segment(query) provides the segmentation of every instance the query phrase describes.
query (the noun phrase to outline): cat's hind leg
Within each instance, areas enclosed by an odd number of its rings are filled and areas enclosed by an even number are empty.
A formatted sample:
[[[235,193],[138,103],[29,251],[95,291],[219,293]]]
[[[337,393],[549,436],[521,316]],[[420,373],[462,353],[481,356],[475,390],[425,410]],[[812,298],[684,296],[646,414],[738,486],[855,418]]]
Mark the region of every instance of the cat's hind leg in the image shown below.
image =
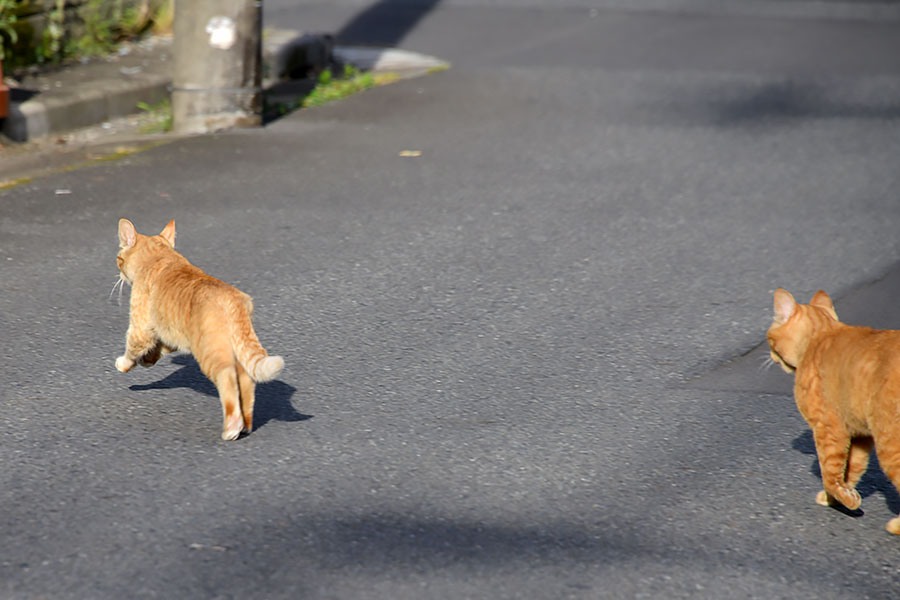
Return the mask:
[[[820,492],[816,499],[817,503],[828,505],[831,498],[835,499],[847,508],[854,511],[861,505],[861,496],[852,486],[848,486],[846,479],[850,455],[851,441],[850,435],[841,427],[833,421],[826,425],[822,424],[814,428],[814,438],[821,471],[825,496]]]
[[[174,351],[174,349],[168,346],[161,341],[158,340],[155,346],[146,353],[137,359],[137,364],[143,367],[149,367],[155,364],[161,357]]]
[[[845,476],[844,479],[847,486],[855,489],[856,485],[867,470],[871,452],[874,442],[872,437],[856,437],[851,440]],[[834,499],[824,489],[818,493],[816,500],[817,503],[824,506],[829,506],[833,505]]]
[[[238,438],[244,426],[244,423],[240,408],[240,402],[237,373],[233,365],[220,370],[213,380],[219,392],[220,401],[223,409],[223,423],[222,440],[233,440]]]
[[[854,437],[851,441],[851,445],[849,451],[849,456],[845,480],[847,485],[854,488],[865,473],[868,468],[870,456],[874,445],[874,438],[867,436],[862,437]]]
[[[875,437],[875,447],[881,469],[899,492],[900,490],[900,431],[896,430],[896,423],[892,422],[882,423],[872,426]],[[895,517],[886,524],[887,531],[896,535],[900,535],[900,517]]]
[[[223,423],[222,440],[235,440],[240,434],[244,425],[240,405],[240,400],[236,365],[229,341],[227,345],[213,343],[211,339],[207,344],[207,349],[197,353],[196,357],[203,373],[215,384],[218,391],[223,413]]]
[[[243,431],[246,433],[251,433],[253,425],[253,413],[255,401],[255,382],[240,364],[236,362],[236,368],[240,394],[240,402],[243,419]]]

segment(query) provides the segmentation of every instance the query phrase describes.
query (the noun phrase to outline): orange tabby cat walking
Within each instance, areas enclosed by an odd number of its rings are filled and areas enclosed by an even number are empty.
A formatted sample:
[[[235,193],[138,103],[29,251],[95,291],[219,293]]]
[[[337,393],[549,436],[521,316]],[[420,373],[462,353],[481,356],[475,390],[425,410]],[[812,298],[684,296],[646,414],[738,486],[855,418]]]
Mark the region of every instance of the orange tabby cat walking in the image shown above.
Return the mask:
[[[130,322],[127,334],[125,355],[116,358],[115,365],[120,372],[128,372],[136,363],[149,368],[164,354],[179,350],[193,352],[204,374],[217,386],[224,415],[222,439],[235,440],[242,431],[252,431],[255,383],[273,379],[283,368],[284,362],[281,356],[269,356],[258,340],[251,323],[253,306],[250,296],[194,267],[174,249],[175,223],[172,219],[158,236],[145,236],[137,233],[132,223],[123,217],[118,226],[120,249],[116,259],[121,278],[132,286],[130,305]]]
[[[774,320],[767,333],[771,358],[789,373],[795,373],[794,393],[798,408],[812,430],[821,470],[824,489],[817,494],[816,502],[826,506],[836,500],[851,510],[860,507],[861,498],[855,487],[866,470],[873,443],[882,469],[896,488],[900,490],[900,331],[875,329],[845,325],[839,321],[830,298],[824,291],[816,292],[809,305],[799,305],[786,290],[779,289],[774,292]],[[900,534],[900,518],[893,518],[885,526],[890,533]]]

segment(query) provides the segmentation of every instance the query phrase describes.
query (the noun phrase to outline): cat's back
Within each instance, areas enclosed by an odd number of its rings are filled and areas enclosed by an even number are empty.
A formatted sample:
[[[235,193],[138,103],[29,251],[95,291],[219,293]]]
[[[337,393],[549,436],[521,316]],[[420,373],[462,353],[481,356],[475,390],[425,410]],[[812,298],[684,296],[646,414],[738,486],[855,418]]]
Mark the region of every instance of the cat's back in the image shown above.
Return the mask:
[[[864,344],[858,349],[869,361],[877,364],[877,368],[881,369],[884,377],[891,377],[900,380],[900,330],[881,330],[865,328],[866,332],[860,339]]]
[[[880,359],[893,359],[897,354],[900,359],[900,330],[885,330],[859,326],[845,326],[824,334],[821,343],[827,345],[830,352],[872,357],[876,356]]]
[[[214,302],[229,301],[241,294],[235,287],[219,279],[208,274],[200,268],[193,265],[186,260],[174,261],[161,273],[159,280],[160,287],[166,290],[165,296],[179,296],[183,299],[190,296],[192,304]]]
[[[177,251],[173,250],[160,256],[150,279],[150,286],[153,303],[160,314],[172,321],[179,321],[199,311],[214,310],[223,305],[230,305],[236,300],[241,301],[241,297],[245,295],[229,284],[208,274],[198,267],[192,264]]]
[[[191,295],[197,290],[208,284],[209,276],[200,269],[192,264],[184,257],[173,249],[166,249],[166,252],[159,252],[147,274],[147,280],[148,286],[156,298],[161,300],[167,297],[176,296],[183,300],[185,294]]]
[[[157,332],[168,344],[183,350],[195,351],[202,340],[215,338],[215,334],[230,330],[235,317],[235,307],[245,306],[244,294],[232,286],[206,273],[183,258],[162,265],[155,282],[151,308]]]
[[[900,386],[900,330],[882,330],[865,327],[847,326],[833,332],[822,340],[823,350],[817,358],[817,369],[823,376],[827,386],[840,385],[848,394],[853,390],[862,396],[871,396],[873,392],[887,381],[896,381]]]

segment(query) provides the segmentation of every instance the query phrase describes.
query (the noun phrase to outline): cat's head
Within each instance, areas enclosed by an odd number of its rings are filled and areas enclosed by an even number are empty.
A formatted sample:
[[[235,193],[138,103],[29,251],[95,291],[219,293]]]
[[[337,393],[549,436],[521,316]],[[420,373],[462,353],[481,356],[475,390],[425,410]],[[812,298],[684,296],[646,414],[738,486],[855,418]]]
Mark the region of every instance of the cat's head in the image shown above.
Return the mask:
[[[127,283],[132,284],[137,271],[148,259],[153,259],[159,252],[174,248],[175,234],[175,224],[174,219],[169,222],[159,235],[153,236],[145,236],[138,233],[133,224],[127,219],[121,218],[118,225],[119,249],[116,260],[121,276]]]
[[[830,297],[823,291],[819,290],[813,297],[809,305],[798,304],[790,293],[780,288],[774,292],[774,320],[767,332],[767,339],[770,349],[770,358],[786,372],[793,373],[802,360],[808,346],[809,341],[819,333],[830,328],[839,321]]]

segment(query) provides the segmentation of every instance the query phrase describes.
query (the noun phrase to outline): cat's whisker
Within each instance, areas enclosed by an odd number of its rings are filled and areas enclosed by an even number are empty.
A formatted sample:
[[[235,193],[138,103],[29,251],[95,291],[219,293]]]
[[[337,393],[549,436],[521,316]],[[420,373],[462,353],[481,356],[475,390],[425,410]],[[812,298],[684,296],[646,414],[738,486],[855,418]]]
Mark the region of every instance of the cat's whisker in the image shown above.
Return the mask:
[[[118,288],[118,296],[117,303],[121,306],[122,289],[124,286],[125,280],[121,277],[116,280],[113,286],[108,297],[110,301]]]
[[[766,371],[773,366],[775,362],[768,353],[760,357],[759,356],[760,364],[758,370],[760,372]]]

